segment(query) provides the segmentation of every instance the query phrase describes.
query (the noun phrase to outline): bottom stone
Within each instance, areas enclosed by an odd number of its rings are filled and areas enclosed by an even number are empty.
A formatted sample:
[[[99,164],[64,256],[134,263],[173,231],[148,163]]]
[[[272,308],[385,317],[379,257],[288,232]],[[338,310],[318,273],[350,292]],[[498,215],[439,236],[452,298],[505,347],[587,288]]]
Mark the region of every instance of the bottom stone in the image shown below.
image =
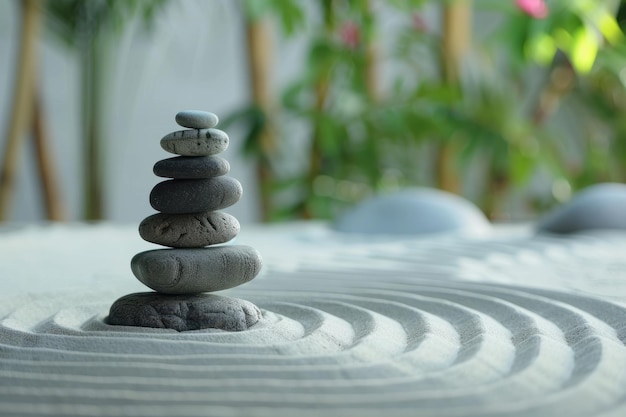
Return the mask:
[[[245,330],[259,321],[262,316],[260,309],[252,303],[244,300],[211,294],[183,295],[166,295],[152,292],[135,293],[124,296],[115,301],[111,307],[107,322],[112,325],[117,325],[172,329],[179,331],[186,331],[212,328],[230,331],[240,331]]]

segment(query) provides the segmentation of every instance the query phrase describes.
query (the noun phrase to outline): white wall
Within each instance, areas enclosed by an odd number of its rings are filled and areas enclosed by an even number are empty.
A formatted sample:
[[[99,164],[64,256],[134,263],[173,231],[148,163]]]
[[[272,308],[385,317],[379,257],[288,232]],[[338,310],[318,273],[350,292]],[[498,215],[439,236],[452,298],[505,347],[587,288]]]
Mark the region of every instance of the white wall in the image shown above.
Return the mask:
[[[209,110],[224,116],[248,103],[249,95],[243,25],[236,2],[231,0],[173,0],[158,17],[152,35],[144,36],[140,25],[134,25],[126,31],[113,55],[107,94],[105,122],[106,150],[106,213],[110,220],[122,222],[137,222],[154,211],[147,201],[152,187],[161,180],[152,174],[152,165],[158,160],[171,156],[160,148],[159,141],[162,136],[179,128],[174,121],[174,114],[183,109]],[[62,183],[62,191],[67,203],[71,221],[80,219],[82,194],[79,86],[80,82],[76,55],[57,43],[44,33],[42,37],[40,71],[43,84],[45,106],[54,153]],[[4,149],[9,120],[20,23],[16,1],[0,0],[0,150]],[[44,218],[33,161],[34,156],[27,137],[23,148],[12,218],[16,221],[36,221]],[[257,199],[252,162],[243,159],[238,151],[241,141],[238,132],[228,131],[232,143],[223,156],[231,162],[231,175],[243,182],[244,196],[240,202],[226,210],[244,223],[258,220]]]

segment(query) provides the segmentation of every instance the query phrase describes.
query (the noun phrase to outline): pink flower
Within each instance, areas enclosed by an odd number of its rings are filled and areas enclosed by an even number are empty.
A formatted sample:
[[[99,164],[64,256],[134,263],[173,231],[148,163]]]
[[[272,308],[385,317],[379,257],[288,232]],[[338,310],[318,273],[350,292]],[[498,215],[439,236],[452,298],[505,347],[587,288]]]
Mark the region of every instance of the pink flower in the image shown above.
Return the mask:
[[[533,18],[540,19],[547,17],[548,13],[548,8],[544,0],[516,0],[516,6],[522,11]]]
[[[349,21],[344,23],[340,30],[340,37],[342,42],[349,48],[354,49],[359,45],[361,38],[361,34],[359,26],[353,22]]]
[[[423,33],[427,32],[428,28],[428,27],[424,19],[421,14],[417,13],[413,13],[411,17],[412,23],[412,27],[416,32]]]

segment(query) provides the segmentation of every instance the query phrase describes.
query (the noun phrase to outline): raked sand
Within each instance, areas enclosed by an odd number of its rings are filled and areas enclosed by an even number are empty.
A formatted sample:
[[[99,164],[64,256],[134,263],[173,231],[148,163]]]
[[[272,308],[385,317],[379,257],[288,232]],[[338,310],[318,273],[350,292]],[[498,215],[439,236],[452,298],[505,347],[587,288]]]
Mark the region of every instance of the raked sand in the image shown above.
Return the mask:
[[[115,299],[130,292],[146,291],[130,273],[129,262],[135,252],[156,247],[140,240],[134,226],[32,226],[0,231],[0,415],[81,416],[484,416],[626,416],[626,233],[595,233],[564,238],[534,235],[527,228],[498,229],[486,236],[442,236],[413,239],[366,239],[334,233],[319,224],[245,228],[235,243],[251,245],[263,253],[266,263],[260,276],[248,284],[222,293],[255,302],[263,310],[263,320],[244,332],[203,331],[183,332],[106,325],[107,310]]]

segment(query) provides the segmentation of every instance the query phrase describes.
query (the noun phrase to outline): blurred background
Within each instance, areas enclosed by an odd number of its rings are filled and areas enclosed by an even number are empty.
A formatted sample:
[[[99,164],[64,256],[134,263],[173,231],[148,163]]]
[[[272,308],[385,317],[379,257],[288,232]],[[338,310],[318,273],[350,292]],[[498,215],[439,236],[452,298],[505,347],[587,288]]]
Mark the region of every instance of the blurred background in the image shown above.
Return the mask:
[[[160,138],[178,128],[173,119],[177,111],[189,109],[212,111],[221,117],[218,127],[230,134],[230,146],[223,156],[231,162],[231,174],[244,185],[244,199],[227,210],[243,223],[305,219],[333,219],[343,210],[372,195],[412,186],[435,187],[467,197],[495,221],[526,221],[569,199],[575,191],[596,182],[626,181],[626,39],[623,33],[626,2],[607,0],[137,0],[0,0],[0,222],[107,220],[135,223],[155,211],[148,204],[149,191],[160,179],[151,174],[154,162],[170,156],[158,146]]]

